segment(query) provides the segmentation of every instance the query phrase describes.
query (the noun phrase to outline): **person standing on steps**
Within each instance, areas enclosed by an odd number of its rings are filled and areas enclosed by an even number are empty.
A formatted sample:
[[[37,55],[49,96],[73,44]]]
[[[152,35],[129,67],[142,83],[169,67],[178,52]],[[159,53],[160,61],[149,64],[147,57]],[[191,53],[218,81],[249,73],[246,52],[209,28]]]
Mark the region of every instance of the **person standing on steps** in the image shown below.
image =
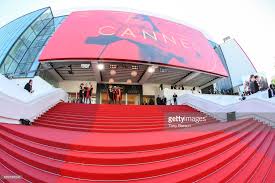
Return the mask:
[[[83,103],[83,99],[84,89],[84,84],[82,83],[80,84],[79,97],[79,103]]]
[[[149,100],[149,105],[155,105],[155,103],[153,99],[151,97]]]
[[[116,104],[117,102],[117,86],[113,86],[112,90],[113,94],[113,104]]]
[[[177,105],[177,94],[175,92],[173,96],[174,104],[175,105]]]
[[[93,103],[91,101],[93,91],[93,87],[91,82],[90,84],[89,91],[89,99],[88,97],[89,101],[89,104]]]
[[[164,96],[163,95],[162,101],[162,105],[167,105],[167,98]]]
[[[89,93],[88,90],[88,85],[86,82],[84,89],[83,95],[84,99],[84,103],[86,104],[87,102],[87,94]]]
[[[32,89],[32,85],[33,81],[32,80],[28,80],[30,81],[25,85],[24,89],[28,91],[29,93],[33,93],[35,91],[33,90]]]
[[[86,102],[85,100],[86,105],[87,104],[90,104],[91,102],[91,98],[90,91],[91,89],[89,84],[87,82],[86,86],[86,90],[87,90],[85,97]]]
[[[256,93],[260,90],[259,79],[259,78],[256,74],[254,82],[255,89],[255,93]]]
[[[161,99],[159,95],[158,96],[156,99],[156,101],[157,105],[161,105]]]
[[[113,89],[112,85],[109,85],[108,89],[109,103],[109,104],[113,104],[114,103],[113,96],[114,92],[113,94]]]
[[[113,89],[113,100],[114,104],[121,104],[122,96],[122,88],[118,86],[114,86]]]
[[[160,84],[160,89],[162,92],[163,88],[163,84]]]
[[[251,75],[250,77],[249,86],[251,94],[254,94],[255,92],[255,79],[254,75]]]
[[[268,98],[271,98],[275,96],[275,91],[272,84],[270,84],[270,86],[268,90]]]
[[[124,88],[118,87],[117,90],[117,99],[119,103],[120,104],[121,104],[122,98],[122,89]]]

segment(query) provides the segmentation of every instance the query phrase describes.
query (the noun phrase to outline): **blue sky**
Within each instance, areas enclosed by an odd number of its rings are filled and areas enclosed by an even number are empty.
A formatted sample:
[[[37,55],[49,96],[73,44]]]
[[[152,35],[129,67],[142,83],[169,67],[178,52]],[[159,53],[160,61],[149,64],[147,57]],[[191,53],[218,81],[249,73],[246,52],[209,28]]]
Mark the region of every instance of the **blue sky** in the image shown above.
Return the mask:
[[[56,16],[66,14],[76,10],[93,9],[116,9],[143,12],[179,22],[189,25],[202,31],[210,38],[218,43],[222,43],[222,39],[228,35],[237,40],[246,52],[259,72],[265,72],[269,78],[275,74],[275,0],[187,0],[0,0],[0,26],[1,26],[22,15],[43,7],[50,6]]]

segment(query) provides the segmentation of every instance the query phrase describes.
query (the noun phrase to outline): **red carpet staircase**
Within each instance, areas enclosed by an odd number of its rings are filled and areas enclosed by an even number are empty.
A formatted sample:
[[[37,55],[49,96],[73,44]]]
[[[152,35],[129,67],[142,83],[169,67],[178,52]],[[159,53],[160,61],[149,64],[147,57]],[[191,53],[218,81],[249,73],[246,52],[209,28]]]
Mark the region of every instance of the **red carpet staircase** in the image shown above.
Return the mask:
[[[208,183],[217,182],[262,182],[273,183],[275,179],[275,131],[270,127],[251,119],[238,120],[232,122],[222,123],[208,116],[206,122],[197,123],[191,122],[186,124],[189,128],[173,129],[167,127],[167,116],[174,112],[181,114],[203,114],[187,106],[134,106],[70,104],[60,103],[36,120],[33,126],[0,124],[0,175],[5,176],[20,175],[24,179],[7,179],[1,176],[0,180],[4,182],[67,182],[71,183],[84,182],[132,182],[141,183],[204,182]]]

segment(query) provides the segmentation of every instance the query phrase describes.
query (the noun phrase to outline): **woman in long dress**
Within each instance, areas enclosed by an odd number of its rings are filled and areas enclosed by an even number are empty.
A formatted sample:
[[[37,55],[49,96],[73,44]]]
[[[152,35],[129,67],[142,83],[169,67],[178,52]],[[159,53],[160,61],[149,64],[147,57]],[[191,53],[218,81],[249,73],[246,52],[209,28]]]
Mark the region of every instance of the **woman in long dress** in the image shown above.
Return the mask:
[[[88,100],[89,90],[88,84],[86,82],[84,89],[84,103],[86,104]]]
[[[114,90],[114,102],[116,105],[117,101],[120,105],[121,104],[122,96],[122,88],[120,87],[116,87],[115,85]]]
[[[117,97],[118,91],[117,93],[117,88],[115,85],[113,88],[113,101],[115,105],[117,102]]]
[[[120,104],[121,104],[122,96],[122,88],[119,87],[117,90],[117,99],[119,103]]]

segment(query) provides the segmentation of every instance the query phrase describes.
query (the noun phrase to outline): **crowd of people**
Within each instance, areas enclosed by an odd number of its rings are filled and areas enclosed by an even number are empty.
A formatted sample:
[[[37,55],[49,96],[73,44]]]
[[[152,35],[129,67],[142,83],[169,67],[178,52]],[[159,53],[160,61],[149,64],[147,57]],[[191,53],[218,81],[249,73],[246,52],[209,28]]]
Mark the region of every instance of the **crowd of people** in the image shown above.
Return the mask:
[[[245,81],[244,86],[244,96],[247,96],[258,92],[259,91],[263,91],[267,89],[268,89],[268,84],[265,78],[263,77],[261,77],[257,75],[250,75],[249,81]]]
[[[91,83],[90,84],[86,83],[84,86],[84,83],[82,83],[80,84],[79,97],[79,103],[91,104],[92,102],[91,98],[92,96],[93,91],[93,87]]]
[[[250,75],[249,80],[244,83],[244,91],[241,96],[241,100],[245,100],[248,95],[254,94],[260,91],[268,90],[268,98],[270,98],[275,97],[275,85],[273,84],[268,85],[266,79],[262,77],[255,75]],[[93,87],[91,83],[86,83],[85,86],[83,82],[80,85],[78,102],[81,103],[90,104],[92,103],[92,99]],[[123,87],[109,85],[107,88],[109,105],[110,104],[121,104]],[[156,99],[156,104],[159,105],[167,105],[167,99],[166,97],[162,97],[162,98],[158,95]],[[34,81],[30,80],[29,81],[24,87],[24,89],[31,93],[33,93],[34,92],[33,87],[33,82]],[[176,93],[174,93],[173,98],[169,100],[171,104],[177,105],[177,97],[178,97]],[[155,100],[151,99],[150,98],[149,103],[143,103],[143,105],[155,105]],[[177,89],[177,86],[171,86],[171,89]],[[184,90],[184,88],[182,85],[181,89]],[[162,89],[163,85],[160,85],[161,89]],[[195,87],[192,89],[195,90]]]
[[[122,92],[123,88],[116,86],[109,85],[108,90],[109,104],[121,104],[122,96]]]
[[[156,104],[159,105],[166,105],[167,103],[167,98],[166,97],[162,97],[162,98],[158,95],[156,99]]]
[[[171,84],[171,89],[174,90],[184,90],[185,89],[183,85],[182,86],[172,85]],[[194,90],[195,90],[195,89],[194,88]]]
[[[163,96],[162,98],[158,95],[156,99],[157,106],[158,105],[167,105],[167,98]],[[177,105],[177,97],[178,97],[176,93],[173,94],[173,99],[171,100],[170,101],[169,99],[170,103],[169,105],[173,105],[171,104]],[[172,100],[173,100],[173,104],[172,101]]]
[[[259,75],[250,75],[249,80],[244,82],[244,91],[241,96],[241,100],[245,100],[246,98],[246,96],[254,94],[260,91],[264,91],[268,90],[268,98],[271,98],[275,96],[275,86],[272,84],[271,83],[268,87],[268,83],[266,79],[266,78],[258,76]]]

